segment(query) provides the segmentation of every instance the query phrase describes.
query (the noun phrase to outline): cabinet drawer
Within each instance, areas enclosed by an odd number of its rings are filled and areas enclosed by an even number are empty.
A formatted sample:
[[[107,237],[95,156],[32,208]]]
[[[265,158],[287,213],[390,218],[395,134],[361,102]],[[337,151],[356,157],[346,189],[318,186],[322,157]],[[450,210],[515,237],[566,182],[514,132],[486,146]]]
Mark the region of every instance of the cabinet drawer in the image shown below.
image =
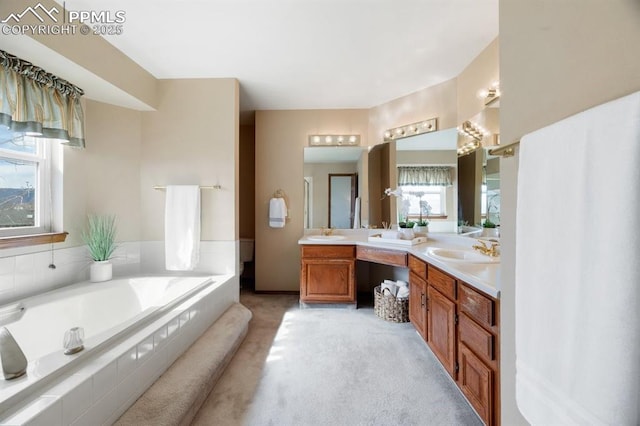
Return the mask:
[[[301,253],[303,258],[332,258],[353,259],[355,256],[355,246],[349,245],[303,245],[301,248]]]
[[[427,280],[429,284],[433,287],[437,289],[444,295],[448,297],[449,299],[454,300],[456,299],[456,283],[455,279],[447,275],[441,271],[430,265],[428,265]]]
[[[463,343],[479,356],[489,361],[494,360],[494,335],[482,328],[466,315],[463,312],[459,317],[459,341]]]
[[[398,266],[407,267],[407,254],[403,252],[367,247],[358,246],[356,249],[357,259],[372,262],[394,266]]]
[[[408,258],[408,263],[409,269],[421,278],[426,280],[427,272],[427,266],[425,262],[419,259],[414,256],[410,255]]]
[[[465,285],[460,285],[460,311],[465,313],[482,325],[489,327],[495,326],[495,319],[494,304],[493,300],[488,297],[481,294]]]

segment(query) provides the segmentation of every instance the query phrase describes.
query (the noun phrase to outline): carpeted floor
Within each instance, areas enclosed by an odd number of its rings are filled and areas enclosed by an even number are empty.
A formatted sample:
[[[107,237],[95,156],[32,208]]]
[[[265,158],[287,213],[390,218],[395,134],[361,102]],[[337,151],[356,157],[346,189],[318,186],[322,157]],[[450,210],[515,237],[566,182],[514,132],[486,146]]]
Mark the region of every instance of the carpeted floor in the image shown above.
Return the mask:
[[[410,323],[394,324],[378,319],[370,306],[354,310],[332,309],[298,309],[298,297],[289,295],[257,295],[249,291],[242,291],[241,302],[254,313],[246,339],[194,421],[193,425],[272,425],[276,426],[349,425],[476,425],[482,424]]]

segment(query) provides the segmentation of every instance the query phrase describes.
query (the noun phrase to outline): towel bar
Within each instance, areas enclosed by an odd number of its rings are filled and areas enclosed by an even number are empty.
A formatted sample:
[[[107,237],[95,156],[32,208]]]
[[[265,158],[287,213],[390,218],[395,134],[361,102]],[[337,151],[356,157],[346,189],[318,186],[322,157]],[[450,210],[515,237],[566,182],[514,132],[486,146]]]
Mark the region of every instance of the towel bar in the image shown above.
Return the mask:
[[[200,186],[200,189],[204,189],[208,190],[215,189],[222,189],[222,186],[220,185],[214,185],[212,186]],[[166,188],[166,186],[154,186],[153,189],[158,190],[165,190]]]
[[[514,155],[515,154],[515,150],[514,149],[516,145],[519,145],[520,141],[521,140],[517,140],[513,142],[503,146],[497,147],[499,148],[491,149],[489,151],[489,155],[496,155],[504,157],[510,157]]]

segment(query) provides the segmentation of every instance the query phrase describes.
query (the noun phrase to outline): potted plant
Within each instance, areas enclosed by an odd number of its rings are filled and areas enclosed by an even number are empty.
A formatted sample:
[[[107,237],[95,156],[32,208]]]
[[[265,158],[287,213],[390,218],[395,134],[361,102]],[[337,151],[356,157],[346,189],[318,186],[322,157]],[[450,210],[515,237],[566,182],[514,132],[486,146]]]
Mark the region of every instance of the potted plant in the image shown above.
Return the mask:
[[[429,222],[425,220],[418,220],[415,225],[414,230],[415,234],[421,236],[425,236],[428,232],[428,226]]]
[[[399,231],[400,231],[402,235],[402,239],[412,240],[415,236],[414,231],[415,222],[407,220],[406,221],[402,221],[398,223]]]
[[[428,229],[428,218],[431,213],[432,208],[428,202],[428,201],[422,199],[426,193],[423,192],[418,192],[415,194],[419,199],[419,218],[415,226],[415,234],[422,236],[426,236]],[[423,220],[423,213],[425,217]]]
[[[116,248],[115,241],[116,227],[115,216],[111,215],[89,215],[87,229],[82,231],[81,235],[83,240],[87,245],[93,262],[90,268],[90,281],[94,282],[109,281],[112,277],[112,263],[109,261]]]
[[[484,219],[486,220],[482,223],[483,229],[482,233],[481,235],[485,237],[499,237],[499,232],[497,228],[495,223],[492,222],[488,219]]]

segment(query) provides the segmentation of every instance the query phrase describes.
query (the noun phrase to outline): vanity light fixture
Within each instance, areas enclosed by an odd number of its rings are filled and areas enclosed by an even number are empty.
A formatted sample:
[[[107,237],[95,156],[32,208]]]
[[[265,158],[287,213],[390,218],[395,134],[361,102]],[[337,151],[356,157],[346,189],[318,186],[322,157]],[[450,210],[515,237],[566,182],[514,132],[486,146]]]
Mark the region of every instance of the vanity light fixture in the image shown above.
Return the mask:
[[[482,141],[485,136],[489,134],[489,132],[480,126],[470,121],[465,121],[458,128],[458,133],[469,139],[469,140],[457,149],[458,156],[464,156],[476,150],[482,146]]]
[[[425,120],[390,129],[384,132],[384,141],[390,141],[410,136],[418,135],[419,134],[432,132],[437,130],[437,117]]]
[[[478,98],[483,99],[485,106],[489,106],[499,100],[501,94],[500,91],[500,82],[495,80],[489,88],[485,89],[481,89],[478,93]]]
[[[490,133],[487,130],[476,124],[469,121],[464,121],[460,127],[458,127],[458,132],[464,136],[471,138],[479,142],[481,142],[484,137]]]
[[[324,134],[326,135],[309,135],[308,140],[309,146],[356,146],[360,145],[360,135],[351,135],[343,134],[333,135],[335,134],[330,135]]]
[[[457,153],[459,157],[462,156],[469,154],[474,151],[478,149],[482,146],[480,142],[476,140],[473,140],[466,143],[462,146],[457,149]]]

